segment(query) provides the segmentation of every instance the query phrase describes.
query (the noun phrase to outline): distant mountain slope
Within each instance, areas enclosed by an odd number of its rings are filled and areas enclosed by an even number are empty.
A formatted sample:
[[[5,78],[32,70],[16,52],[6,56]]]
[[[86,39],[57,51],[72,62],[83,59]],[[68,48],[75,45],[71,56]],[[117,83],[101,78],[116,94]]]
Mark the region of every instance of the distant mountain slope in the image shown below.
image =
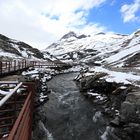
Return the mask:
[[[14,58],[16,59],[29,58],[34,60],[39,59],[43,59],[51,61],[55,60],[59,60],[57,58],[46,51],[45,54],[43,53],[39,50],[23,42],[12,39],[9,38],[1,34],[0,35],[0,59],[14,59]]]
[[[128,36],[126,40],[124,40],[120,46],[121,47],[116,54],[112,55],[108,58],[105,59],[105,61],[113,65],[120,66],[124,66],[131,67],[129,66],[138,67],[140,66],[140,30],[137,31],[129,36]]]
[[[17,57],[22,58],[22,57],[26,58],[30,57],[40,59],[44,58],[43,53],[41,53],[38,49],[34,48],[27,44],[23,42],[11,39],[5,36],[0,34],[0,57],[10,57],[19,58]]]
[[[140,55],[140,30],[137,31],[130,35],[112,34],[99,33],[91,36],[81,35],[85,37],[79,38],[77,37],[76,33],[72,32],[69,33],[65,35],[58,41],[52,44],[46,48],[46,52],[47,51],[58,58],[64,61],[68,61],[78,63],[95,64],[99,63],[112,66],[119,67],[127,67],[132,65],[136,67],[139,67],[140,58],[139,53]]]

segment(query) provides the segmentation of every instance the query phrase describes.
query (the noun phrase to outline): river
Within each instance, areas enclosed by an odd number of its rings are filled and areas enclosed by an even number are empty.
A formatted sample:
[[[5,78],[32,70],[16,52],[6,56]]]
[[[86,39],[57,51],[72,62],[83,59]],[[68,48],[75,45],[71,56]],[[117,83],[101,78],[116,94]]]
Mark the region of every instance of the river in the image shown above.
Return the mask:
[[[104,122],[97,123],[96,120],[100,115],[101,114],[93,104],[93,103],[86,99],[80,92],[78,87],[74,81],[73,82],[74,77],[78,74],[74,73],[71,73],[67,74],[63,74],[55,76],[53,79],[48,82],[48,86],[52,91],[52,92],[49,96],[50,100],[45,104],[47,115],[46,123],[45,124],[48,130],[52,135],[51,139],[56,140],[100,140],[101,135],[105,129]]]

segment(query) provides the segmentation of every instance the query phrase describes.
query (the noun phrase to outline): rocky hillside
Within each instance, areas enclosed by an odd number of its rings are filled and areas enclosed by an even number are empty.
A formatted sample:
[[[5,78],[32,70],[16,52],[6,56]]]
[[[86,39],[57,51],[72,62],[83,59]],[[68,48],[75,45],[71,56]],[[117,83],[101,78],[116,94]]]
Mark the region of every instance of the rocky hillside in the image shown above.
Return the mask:
[[[37,49],[32,47],[29,45],[23,42],[11,39],[1,34],[0,35],[0,57],[4,57],[19,58],[29,58],[27,57],[37,58],[39,59],[44,58],[43,54]]]
[[[46,53],[44,54],[39,50],[23,42],[12,39],[9,38],[1,34],[0,35],[0,59],[14,59],[12,58],[19,59],[23,58],[38,59],[53,60],[57,60],[57,58],[46,51]]]
[[[76,33],[72,32],[70,32],[62,37],[61,39],[47,47],[46,50],[47,51],[62,60],[65,61],[73,62],[78,63],[84,63],[94,65],[94,64],[98,64],[117,67],[135,67],[139,69],[140,65],[139,66],[140,58],[140,30],[138,30],[130,35],[112,34],[99,33],[91,36],[81,35],[76,35]]]

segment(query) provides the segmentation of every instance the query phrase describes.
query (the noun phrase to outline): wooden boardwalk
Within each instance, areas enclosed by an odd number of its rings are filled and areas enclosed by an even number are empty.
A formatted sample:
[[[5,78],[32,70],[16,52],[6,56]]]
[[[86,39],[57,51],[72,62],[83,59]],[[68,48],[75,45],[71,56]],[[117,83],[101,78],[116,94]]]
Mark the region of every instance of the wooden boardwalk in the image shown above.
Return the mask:
[[[12,61],[0,61],[0,76],[4,76],[8,74],[9,74],[22,70],[26,69],[32,66],[33,66],[33,65],[32,61],[22,60],[14,60]]]
[[[18,83],[18,81],[0,81],[0,140],[31,140],[32,128],[33,105],[33,96],[35,92],[35,87],[33,83],[21,83],[23,82]],[[71,67],[71,66],[64,63],[56,62],[40,61],[19,60],[13,60],[11,61],[0,61],[0,76],[6,76],[19,71],[22,71],[29,68],[29,67],[42,68],[51,68],[59,70]]]
[[[50,68],[58,70],[65,68],[69,68],[71,66],[64,63],[57,62],[57,63],[45,61],[45,60],[40,61],[36,61],[26,60],[22,59],[24,60],[20,60],[4,61],[0,61],[0,76],[5,76],[9,74],[16,73],[14,72],[22,71],[29,68],[30,67],[34,67],[39,68],[43,67],[46,68]]]

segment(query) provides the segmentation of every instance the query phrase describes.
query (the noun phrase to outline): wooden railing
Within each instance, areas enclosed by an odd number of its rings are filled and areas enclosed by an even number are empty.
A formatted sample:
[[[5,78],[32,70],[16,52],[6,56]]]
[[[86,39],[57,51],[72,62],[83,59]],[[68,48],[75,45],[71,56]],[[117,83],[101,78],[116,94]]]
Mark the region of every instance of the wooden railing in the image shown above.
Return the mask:
[[[15,82],[0,82],[0,106],[0,140],[6,139],[7,140],[31,140],[32,123],[33,107],[33,103],[34,85],[31,83],[26,84]],[[14,85],[14,89],[13,87]]]
[[[52,68],[56,69],[59,68],[57,69],[62,68],[68,68],[71,66],[64,63],[57,62],[53,63],[55,62],[50,62],[43,60],[38,61],[36,60],[37,61],[26,60],[22,59],[24,60],[20,60],[4,61],[0,61],[0,76],[4,76],[11,73],[19,71],[21,71],[30,67],[35,67],[39,68],[43,67],[48,68]]]
[[[32,123],[33,107],[33,96],[35,91],[33,90],[35,89],[33,84],[29,83],[20,83],[13,81],[9,81],[3,82],[5,81],[0,81],[0,140],[5,140],[3,139],[10,140],[31,140]],[[6,75],[10,73],[25,69],[31,67],[39,67],[60,68],[70,66],[63,63],[56,63],[45,61],[34,61],[24,60],[16,61],[18,60],[14,60],[12,61],[0,61],[0,76]]]
[[[10,61],[4,60],[6,61],[0,61],[0,75],[6,75],[6,74],[21,70],[27,68],[31,67],[32,65],[33,67],[33,62],[32,61],[24,60],[14,60]]]
[[[45,61],[32,61],[34,67],[51,67],[49,68],[54,67],[62,67],[67,65],[68,64],[57,62],[50,62],[43,60]]]

